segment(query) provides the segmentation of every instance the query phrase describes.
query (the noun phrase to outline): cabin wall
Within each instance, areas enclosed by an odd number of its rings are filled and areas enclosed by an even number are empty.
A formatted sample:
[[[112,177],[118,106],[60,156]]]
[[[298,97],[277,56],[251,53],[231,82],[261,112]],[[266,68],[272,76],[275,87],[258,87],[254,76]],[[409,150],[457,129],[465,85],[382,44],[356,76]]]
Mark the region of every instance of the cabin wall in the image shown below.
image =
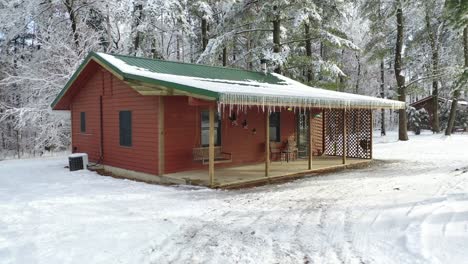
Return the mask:
[[[158,100],[158,96],[141,96],[126,84],[101,67],[100,67],[81,88],[72,100],[72,146],[75,152],[81,152],[88,153],[90,161],[95,162],[99,161],[103,164],[126,169],[153,174],[158,174]],[[132,147],[120,146],[119,131],[119,113],[122,109],[132,111]],[[86,112],[86,133],[80,133],[80,112]],[[101,113],[100,100],[102,95],[102,122],[103,135],[102,143],[103,147],[101,150]]]
[[[192,153],[192,149],[197,143],[198,131],[197,133],[198,107],[188,105],[188,99],[184,96],[164,97],[164,135],[165,173],[181,171],[193,168],[197,168],[198,163],[193,163]]]
[[[174,97],[165,97],[165,173],[172,173],[186,170],[201,169],[207,169],[207,165],[203,165],[198,161],[193,161],[192,149],[201,146],[201,111],[208,110],[208,106],[198,105],[189,105],[189,101],[188,97],[180,96]],[[221,132],[221,144],[223,151],[232,154],[232,163],[215,164],[216,167],[230,166],[264,161],[265,153],[265,114],[260,110],[256,108],[251,108],[245,113],[235,108],[231,111],[237,113],[237,119],[234,124],[229,118],[229,110],[225,109],[222,113]],[[295,135],[296,131],[296,121],[294,112],[283,110],[280,117],[281,121],[281,141],[286,141],[289,135]],[[247,128],[242,127],[243,120],[247,120]]]
[[[237,126],[229,119],[229,110],[226,110],[223,116],[222,126],[223,128],[222,138],[224,138],[224,142],[222,142],[223,148],[226,152],[233,154],[233,163],[238,164],[259,162],[263,162],[265,159],[265,136],[266,132],[265,127],[266,122],[265,117],[265,113],[254,106],[245,113],[234,108],[232,111],[237,113]],[[289,136],[295,136],[296,130],[295,116],[293,112],[282,110],[280,116],[280,136],[282,142],[286,141]],[[243,128],[242,124],[245,119],[247,122],[247,128]]]
[[[104,127],[104,163],[107,165],[153,174],[158,174],[158,114],[159,100],[158,96],[142,96],[122,81],[118,79],[108,72],[104,72],[104,85],[105,89],[103,99]],[[127,110],[132,112],[132,147],[120,146],[119,125],[119,111]]]
[[[99,160],[100,156],[100,127],[99,106],[99,100],[102,90],[102,83],[99,74],[95,74],[85,83],[84,83],[79,92],[74,96],[71,106],[72,134],[72,148],[73,152],[87,153],[89,160],[95,162]],[[80,113],[85,111],[86,117],[86,131],[82,134],[80,124]]]

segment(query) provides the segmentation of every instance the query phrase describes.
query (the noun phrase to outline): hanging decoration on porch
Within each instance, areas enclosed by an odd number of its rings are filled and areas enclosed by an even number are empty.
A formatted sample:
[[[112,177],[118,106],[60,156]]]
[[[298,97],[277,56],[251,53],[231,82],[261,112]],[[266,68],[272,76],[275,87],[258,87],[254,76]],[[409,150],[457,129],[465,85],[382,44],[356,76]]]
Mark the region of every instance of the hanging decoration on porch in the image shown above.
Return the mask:
[[[244,119],[243,123],[242,121],[242,126],[244,129],[248,129],[248,124],[246,119]]]
[[[252,134],[255,135],[256,135],[256,131],[257,133],[256,128],[253,128],[252,130]]]
[[[234,126],[238,126],[237,119],[237,115],[234,111],[229,117],[230,122],[231,120],[231,125]]]

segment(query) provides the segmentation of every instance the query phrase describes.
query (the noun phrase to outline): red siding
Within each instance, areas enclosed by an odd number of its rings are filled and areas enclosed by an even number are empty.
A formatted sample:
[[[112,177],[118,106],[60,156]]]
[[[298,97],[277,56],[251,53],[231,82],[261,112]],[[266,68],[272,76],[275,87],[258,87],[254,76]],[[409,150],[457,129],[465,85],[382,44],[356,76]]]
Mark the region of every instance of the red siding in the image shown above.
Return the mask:
[[[153,174],[158,174],[158,104],[159,98],[156,96],[142,96],[123,82],[106,72],[105,75],[105,95],[103,99],[104,127],[104,147],[105,151],[104,160],[105,164],[126,169]],[[127,147],[120,146],[119,127],[119,111],[127,110],[132,112],[132,147]]]
[[[197,167],[198,163],[193,163],[192,152],[192,148],[197,145],[199,134],[198,127],[199,113],[199,106],[188,106],[188,98],[184,96],[178,96],[174,97],[164,97],[165,115],[164,119],[165,143],[165,173],[175,172]]]
[[[99,96],[101,95],[102,87],[102,81],[100,77],[100,71],[94,74],[86,83],[84,83],[79,92],[74,96],[71,107],[72,123],[72,146],[75,152],[80,152],[87,153],[90,161],[98,161],[100,156],[100,130],[99,107]],[[81,134],[80,130],[80,112],[86,112],[86,132]]]
[[[131,170],[154,174],[158,174],[158,133],[158,117],[157,113],[158,105],[158,96],[141,96],[129,86],[100,67],[80,89],[77,95],[73,98],[72,111],[72,123],[73,129],[72,140],[77,152],[87,152],[91,161],[97,161],[101,158],[100,143],[100,96],[102,96],[104,146],[102,163],[108,165]],[[132,147],[120,147],[119,136],[119,113],[122,109],[132,111]],[[86,112],[87,134],[80,133],[80,112]]]
[[[178,97],[165,97],[165,173],[171,173],[179,171],[201,168],[207,168],[207,166],[202,166],[200,162],[193,162],[192,149],[200,146],[200,121],[201,111],[208,109],[206,106],[189,106],[187,97],[180,96]],[[225,166],[236,165],[247,163],[260,162],[264,160],[265,142],[265,116],[263,112],[254,107],[243,113],[241,110],[237,115],[237,126],[233,125],[229,118],[229,110],[224,110],[222,118],[221,139],[223,151],[231,153],[233,159],[232,163],[217,164],[216,166]],[[295,116],[294,112],[283,110],[281,114],[281,135],[282,141],[287,140],[287,137],[295,134],[296,126]],[[248,129],[243,128],[242,122],[247,119]],[[234,108],[233,112],[238,111]]]

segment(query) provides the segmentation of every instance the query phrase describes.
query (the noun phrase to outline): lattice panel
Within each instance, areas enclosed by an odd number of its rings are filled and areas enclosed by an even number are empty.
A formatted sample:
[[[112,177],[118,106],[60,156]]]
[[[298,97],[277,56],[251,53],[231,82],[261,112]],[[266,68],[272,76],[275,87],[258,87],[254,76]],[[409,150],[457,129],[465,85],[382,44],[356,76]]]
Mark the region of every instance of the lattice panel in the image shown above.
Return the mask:
[[[339,156],[343,155],[343,133],[342,135],[343,127],[343,115],[341,110],[332,109],[330,110],[324,110],[324,127],[325,131],[324,136],[324,140],[325,154],[332,156]]]
[[[372,110],[349,109],[351,110],[346,110],[346,138],[347,142],[346,155],[347,157],[368,159],[372,158]],[[324,111],[324,146],[326,155],[335,156],[341,156],[343,153],[343,110],[333,109]]]
[[[370,159],[372,154],[371,122],[371,110],[363,110],[354,109],[350,110],[347,110],[347,157]]]

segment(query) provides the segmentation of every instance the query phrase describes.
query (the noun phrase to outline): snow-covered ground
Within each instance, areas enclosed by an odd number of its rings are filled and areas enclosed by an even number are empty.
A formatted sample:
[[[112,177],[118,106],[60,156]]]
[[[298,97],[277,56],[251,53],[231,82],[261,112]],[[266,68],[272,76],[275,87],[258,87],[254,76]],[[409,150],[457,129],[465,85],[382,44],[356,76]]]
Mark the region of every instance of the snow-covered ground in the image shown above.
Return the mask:
[[[167,187],[99,176],[91,172],[69,172],[65,169],[66,157],[38,159],[0,161],[0,263],[252,263],[468,263],[468,135],[455,135],[449,138],[438,135],[411,136],[409,142],[393,142],[387,138],[379,139],[380,144],[375,145],[375,165],[368,168],[303,179],[288,183],[234,191],[213,190],[183,186]]]

